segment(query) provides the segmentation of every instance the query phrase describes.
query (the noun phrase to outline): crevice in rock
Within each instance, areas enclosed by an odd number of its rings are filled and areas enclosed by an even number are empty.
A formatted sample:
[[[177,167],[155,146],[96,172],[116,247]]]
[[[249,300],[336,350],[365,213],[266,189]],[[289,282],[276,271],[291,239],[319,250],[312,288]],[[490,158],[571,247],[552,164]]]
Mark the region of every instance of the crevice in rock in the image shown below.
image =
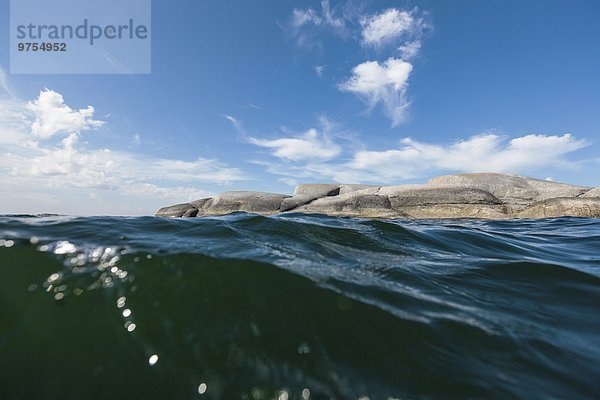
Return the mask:
[[[336,195],[338,194],[334,195],[327,194],[326,196],[318,197],[308,201],[305,203],[300,203],[292,208],[285,210],[281,210],[283,203],[286,199],[283,199],[281,204],[279,208],[280,212],[292,212],[298,208],[301,207],[309,205],[315,201],[324,198],[338,196]],[[339,187],[336,192],[339,193]],[[293,198],[294,197],[290,198],[293,199]]]
[[[591,188],[587,190],[586,190],[579,194],[574,197],[577,198],[578,198],[583,196],[594,189],[595,188]]]

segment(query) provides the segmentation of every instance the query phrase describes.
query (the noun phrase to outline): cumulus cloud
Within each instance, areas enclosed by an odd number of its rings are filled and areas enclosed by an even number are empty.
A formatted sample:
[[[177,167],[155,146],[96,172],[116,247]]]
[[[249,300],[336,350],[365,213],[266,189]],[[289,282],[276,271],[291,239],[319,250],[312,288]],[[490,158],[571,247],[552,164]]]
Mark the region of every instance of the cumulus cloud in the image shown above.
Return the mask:
[[[368,61],[360,64],[353,68],[351,77],[350,77],[338,87],[342,91],[353,93],[361,98],[367,105],[370,111],[380,102],[383,104],[386,114],[392,120],[392,126],[396,126],[405,120],[407,116],[407,108],[409,104],[406,94],[408,84],[408,80],[413,67],[410,63],[401,59],[391,58],[380,64],[378,61]]]
[[[314,128],[297,137],[287,137],[270,140],[264,139],[250,138],[251,143],[261,147],[268,148],[273,150],[272,155],[280,159],[290,161],[313,161],[318,160],[323,161],[331,159],[340,154],[342,148],[331,140],[328,135],[320,132]]]
[[[390,8],[380,13],[366,17],[362,17],[360,22],[362,27],[361,38],[363,45],[376,47],[380,47],[386,44],[393,43],[401,39],[420,37],[427,25],[424,19],[418,15],[418,10],[414,9],[408,11],[395,8]]]
[[[243,172],[236,168],[231,168],[216,160],[199,157],[191,161],[153,157],[121,150],[89,148],[82,140],[81,131],[98,128],[102,125],[93,119],[93,106],[76,112],[65,104],[61,94],[45,89],[36,100],[29,102],[13,99],[0,99],[0,171],[7,179],[0,191],[6,207],[30,207],[26,212],[54,211],[72,213],[122,212],[129,213],[150,213],[167,199],[174,201],[183,201],[206,196],[210,192],[196,185],[224,185],[247,179]],[[94,197],[98,203],[93,205],[81,197]],[[51,198],[63,197],[62,201],[52,205]],[[5,209],[0,212],[14,212],[16,209]],[[110,204],[118,199],[121,204]]]
[[[407,98],[408,79],[413,67],[409,61],[417,56],[421,50],[423,37],[431,28],[427,14],[417,8],[409,9],[391,8],[369,15],[363,14],[363,9],[356,7],[353,2],[347,2],[344,7],[337,7],[337,13],[332,10],[328,1],[324,0],[321,4],[321,10],[310,7],[302,9],[294,8],[288,29],[300,47],[323,47],[319,35],[325,30],[332,31],[340,36],[357,39],[365,49],[388,50],[388,59],[382,62],[374,58],[354,66],[351,76],[337,86],[342,91],[355,94],[366,103],[370,112],[379,102],[383,105],[386,116],[391,120],[392,128],[407,120],[409,102]],[[318,77],[323,77],[324,66],[315,66],[315,71]]]
[[[65,104],[62,95],[49,89],[42,90],[36,100],[27,104],[27,108],[35,114],[35,120],[32,124],[32,133],[42,138],[48,138],[58,133],[79,132],[97,128],[103,125],[103,121],[93,120],[94,107],[90,106],[84,109],[74,110]]]

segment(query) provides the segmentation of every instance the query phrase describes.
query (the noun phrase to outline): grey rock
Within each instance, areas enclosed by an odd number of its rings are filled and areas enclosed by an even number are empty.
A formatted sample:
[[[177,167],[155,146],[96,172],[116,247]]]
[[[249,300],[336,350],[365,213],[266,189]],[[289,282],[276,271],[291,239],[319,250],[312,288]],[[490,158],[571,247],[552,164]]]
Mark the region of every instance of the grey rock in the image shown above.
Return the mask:
[[[573,185],[551,181],[531,178],[525,178],[528,184],[539,192],[535,200],[538,201],[554,198],[565,197],[577,197],[588,192],[591,188],[589,187]]]
[[[340,185],[336,184],[303,184],[296,186],[293,197],[284,199],[280,207],[281,212],[293,210],[298,207],[309,203],[319,198],[331,196],[337,196],[340,192]]]
[[[205,209],[205,208],[209,207],[213,200],[212,198],[203,198],[205,199],[201,199],[189,202],[189,204],[198,209],[199,210]]]
[[[577,197],[591,188],[565,184],[551,181],[513,175],[493,173],[472,173],[470,174],[460,174],[443,176],[432,179],[428,181],[428,185],[433,186],[447,186],[470,187],[486,191],[492,194],[506,204],[508,211],[512,213],[517,213],[525,209],[538,201],[558,197]]]
[[[496,205],[501,204],[500,200],[490,193],[484,190],[467,187],[465,188],[453,186],[446,187],[442,186],[433,187],[425,185],[404,185],[402,186],[393,186],[382,188],[379,192],[380,195],[385,195],[389,197],[393,208],[398,208],[412,206],[419,206],[449,204],[483,204]]]
[[[506,206],[502,205],[476,204],[433,204],[425,206],[410,206],[399,209],[409,218],[422,219],[453,219],[462,218],[481,219],[506,219],[511,217],[507,212]]]
[[[293,197],[302,196],[316,198],[314,199],[329,196],[334,196],[339,194],[340,185],[336,184],[303,184],[296,186]]]
[[[197,208],[193,208],[186,210],[181,217],[184,218],[189,218],[196,217],[199,211]]]
[[[395,217],[406,216],[402,213],[392,209],[390,202],[387,196],[380,196],[372,194],[368,190],[357,191],[341,195],[321,198],[314,201],[307,205],[302,206],[293,211],[342,216],[377,217]]]
[[[235,191],[231,192],[226,192],[219,195],[212,199],[212,201],[204,203],[201,212],[197,216],[206,215],[221,215],[239,211],[260,214],[271,214],[279,212],[280,207],[284,199],[289,198],[290,196],[278,194],[246,191]]]
[[[596,187],[596,188],[590,190],[586,192],[579,197],[583,198],[593,198],[595,197],[600,198],[600,187]]]
[[[585,198],[559,198],[547,199],[536,203],[517,215],[521,218],[553,218],[565,216],[596,218],[600,218],[600,198],[593,197]]]
[[[172,217],[181,217],[189,210],[197,210],[195,207],[188,203],[184,203],[175,205],[172,206],[164,207],[158,210],[155,216]]]
[[[332,184],[306,184],[297,186],[293,197],[281,194],[254,192],[225,192],[213,198],[207,198],[163,208],[155,215],[170,217],[187,217],[226,214],[239,211],[269,215],[282,212],[297,212],[375,218],[480,218],[484,219],[537,218],[567,216],[600,217],[600,188],[592,188],[505,174],[487,173],[450,175],[434,178],[426,184],[387,186]]]
[[[444,219],[455,218],[470,218],[503,219],[508,217],[505,206],[494,196],[489,192],[479,189],[450,186],[405,185],[382,187],[377,194],[388,196],[393,209],[400,211],[412,218]]]
[[[293,210],[298,207],[309,203],[317,199],[316,197],[308,195],[301,195],[299,196],[295,196],[284,199],[280,207],[280,211],[283,212]]]
[[[372,189],[374,193],[375,192],[382,186],[367,185],[357,184],[344,184],[340,186],[339,194],[346,194],[358,191],[362,191],[366,189]]]

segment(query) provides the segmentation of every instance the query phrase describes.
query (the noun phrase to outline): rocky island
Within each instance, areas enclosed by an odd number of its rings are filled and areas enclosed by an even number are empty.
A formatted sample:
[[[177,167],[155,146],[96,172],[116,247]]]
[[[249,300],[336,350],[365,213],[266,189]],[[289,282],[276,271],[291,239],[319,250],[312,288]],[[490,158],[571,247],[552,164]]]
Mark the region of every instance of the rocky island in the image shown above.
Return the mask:
[[[410,184],[390,186],[351,184],[301,184],[296,187],[293,196],[269,193],[245,191],[225,192],[217,196],[161,208],[155,215],[166,217],[197,217],[228,214],[234,212],[245,212],[267,215],[290,212],[373,218],[431,218],[435,219],[464,218],[491,219],[526,218],[540,218],[570,216],[600,218],[600,188],[585,187],[520,176],[494,173],[470,173],[436,177],[423,184]]]

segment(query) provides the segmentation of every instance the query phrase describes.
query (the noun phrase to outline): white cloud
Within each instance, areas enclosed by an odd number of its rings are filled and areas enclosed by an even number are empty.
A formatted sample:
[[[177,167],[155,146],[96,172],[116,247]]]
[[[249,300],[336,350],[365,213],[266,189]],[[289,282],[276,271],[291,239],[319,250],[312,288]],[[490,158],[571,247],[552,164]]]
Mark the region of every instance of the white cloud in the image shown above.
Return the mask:
[[[352,75],[338,86],[340,90],[356,94],[367,103],[369,111],[379,103],[383,105],[386,115],[390,118],[393,128],[406,120],[409,103],[407,96],[408,79],[413,67],[409,61],[419,54],[425,33],[431,29],[427,14],[416,8],[405,10],[397,8],[390,8],[371,15],[362,15],[361,11],[349,2],[337,14],[331,11],[328,1],[322,1],[322,12],[310,7],[293,10],[290,26],[292,34],[298,45],[306,47],[324,47],[318,36],[325,28],[346,37],[357,38],[365,48],[374,48],[379,50],[394,45],[395,55],[382,62],[374,60],[358,64],[352,70]],[[324,66],[315,66],[316,76],[323,77]],[[358,24],[360,34],[355,30]]]
[[[298,28],[308,24],[320,25],[323,20],[319,17],[314,9],[310,8],[303,10],[296,8],[292,12],[292,19],[291,23],[293,27]]]
[[[392,121],[392,126],[396,126],[405,120],[407,116],[407,108],[409,104],[406,94],[408,79],[413,68],[411,64],[401,59],[390,58],[382,64],[376,61],[368,61],[360,64],[353,68],[351,77],[349,78],[339,86],[340,90],[353,93],[360,97],[368,106],[369,110],[376,106],[379,102],[382,102],[387,115]]]
[[[531,174],[537,171],[563,171],[570,168],[575,168],[577,164],[567,160],[567,155],[587,146],[585,140],[579,140],[569,134],[559,135],[540,135],[532,134],[510,139],[500,135],[488,133],[444,145],[427,143],[410,139],[403,139],[399,148],[377,151],[361,150],[353,152],[346,159],[308,160],[301,164],[287,162],[283,156],[278,161],[258,163],[267,168],[268,172],[283,176],[291,182],[298,181],[324,181],[331,180],[343,183],[375,183],[390,184],[412,179],[426,178],[445,173],[476,172],[499,172],[521,174]]]
[[[32,132],[36,135],[42,138],[48,138],[58,133],[79,132],[100,127],[105,122],[93,119],[94,109],[91,105],[84,109],[77,110],[73,110],[65,104],[62,94],[46,89],[41,92],[36,100],[27,104],[27,108],[35,114],[35,120],[32,124]]]
[[[294,9],[292,13],[292,18],[291,22],[292,26],[299,28],[306,25],[310,25],[319,26],[324,25],[336,29],[342,29],[345,27],[345,23],[343,19],[337,16],[332,11],[328,0],[323,0],[321,3],[321,14],[311,7],[304,9]]]
[[[235,168],[228,168],[215,160],[200,158],[193,161],[153,158],[123,151],[104,149],[88,149],[80,143],[79,133],[71,133],[56,145],[39,144],[35,142],[15,148],[3,154],[0,163],[0,168],[5,169],[11,179],[20,179],[24,182],[34,181],[54,186],[89,188],[104,188],[117,189],[136,183],[143,183],[152,181],[226,184],[244,179],[243,173]]]
[[[343,30],[345,27],[345,22],[343,18],[337,17],[333,11],[332,11],[328,0],[322,0],[321,3],[323,13],[323,17],[326,24],[331,27],[338,30]]]
[[[400,57],[404,60],[409,60],[417,56],[421,48],[421,40],[415,40],[413,41],[407,42],[398,47],[398,51],[400,52]]]
[[[313,8],[309,8],[305,10],[301,9],[294,9],[292,13],[292,18],[291,22],[292,26],[296,27],[298,28],[308,24],[319,25],[324,21],[317,13]]]
[[[250,138],[250,143],[266,148],[273,149],[273,156],[284,160],[293,161],[297,161],[318,160],[323,161],[331,159],[340,154],[342,148],[331,140],[327,134],[321,133],[317,130],[313,128],[308,130],[304,134],[297,137],[289,137],[270,140],[262,139]]]
[[[298,46],[307,48],[316,47],[322,47],[321,41],[316,38],[317,33],[323,31],[330,31],[339,35],[345,35],[347,30],[347,19],[345,15],[338,16],[336,12],[330,8],[329,0],[323,0],[321,3],[321,10],[316,10],[311,7],[304,9],[293,9],[291,18],[288,29],[292,37],[294,37]]]
[[[448,145],[435,145],[408,139],[401,141],[405,145],[398,149],[379,151],[363,151],[356,153],[349,164],[351,168],[366,172],[374,176],[380,175],[384,180],[413,178],[438,171],[461,172],[490,172],[525,173],[546,168],[569,165],[564,156],[586,146],[585,141],[575,139],[570,133],[560,136],[528,135],[512,139],[507,142],[506,138],[495,134],[483,134]]]
[[[417,9],[406,11],[395,8],[391,8],[377,14],[367,17],[363,17],[360,22],[362,27],[361,38],[363,45],[376,47],[380,47],[386,44],[395,42],[400,39],[420,36],[427,25],[423,18],[419,17]]]
[[[93,123],[93,108],[89,107],[82,113],[72,110],[65,104],[60,94],[50,91],[43,91],[35,102],[25,102],[15,99],[0,99],[0,173],[7,178],[0,189],[0,195],[3,199],[2,212],[56,212],[80,214],[117,213],[147,214],[170,202],[179,202],[207,196],[211,192],[196,185],[224,185],[248,179],[240,169],[229,167],[216,160],[199,157],[192,161],[153,157],[119,150],[89,148],[81,139],[80,131],[101,125]],[[55,93],[52,101],[44,101],[47,93]],[[45,140],[39,141],[40,129]],[[47,118],[46,112],[54,115]]]

